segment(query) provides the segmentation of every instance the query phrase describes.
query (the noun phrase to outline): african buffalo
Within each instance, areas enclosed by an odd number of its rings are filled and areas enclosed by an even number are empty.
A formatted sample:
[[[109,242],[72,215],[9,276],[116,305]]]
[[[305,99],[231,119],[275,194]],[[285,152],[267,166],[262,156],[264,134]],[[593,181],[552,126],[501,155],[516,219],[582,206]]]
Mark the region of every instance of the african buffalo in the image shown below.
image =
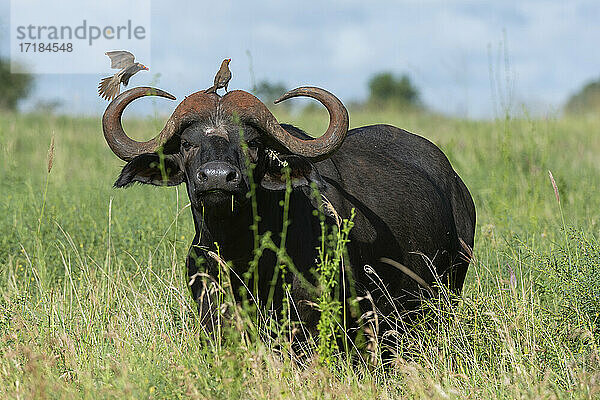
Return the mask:
[[[282,165],[289,165],[292,190],[290,197],[286,249],[296,268],[285,276],[295,306],[293,314],[310,331],[315,332],[319,314],[311,304],[315,299],[315,291],[307,288],[307,281],[312,283],[321,234],[319,214],[314,212],[323,200],[334,207],[325,213],[328,223],[334,224],[335,213],[347,219],[354,208],[356,213],[345,260],[357,296],[370,295],[374,302],[361,302],[362,312],[371,311],[374,305],[384,316],[399,310],[413,310],[435,285],[437,277],[453,291],[460,292],[470,260],[469,254],[474,242],[475,210],[470,193],[441,150],[424,138],[389,125],[373,125],[348,130],[349,120],[347,109],[332,93],[316,87],[301,87],[287,92],[277,102],[299,96],[313,97],[327,108],[330,118],[328,129],[322,136],[313,139],[298,128],[279,123],[264,104],[250,93],[238,90],[221,95],[196,92],[184,99],[177,107],[160,133],[148,142],[137,142],[129,138],[122,128],[121,117],[126,106],[139,97],[151,95],[174,99],[172,95],[156,88],[140,87],[123,92],[108,105],[103,117],[103,133],[113,152],[126,162],[114,187],[126,187],[135,182],[156,185],[186,185],[195,225],[195,234],[186,262],[189,277],[194,280],[191,289],[207,330],[214,328],[214,307],[203,288],[202,279],[194,279],[199,271],[216,278],[218,269],[217,260],[206,255],[218,244],[221,257],[231,263],[234,292],[237,296],[241,280],[254,257],[253,206],[247,195],[250,189],[247,161],[253,166],[252,178],[256,185],[256,210],[260,218],[258,233],[273,232],[273,240],[278,245],[283,222],[282,202],[286,185],[282,176]],[[265,251],[258,263],[258,283],[251,276],[247,287],[258,287],[258,302],[264,306],[271,286],[276,260],[275,252]],[[272,298],[272,309],[282,308],[283,291],[278,283]],[[315,201],[314,184],[322,198]],[[383,262],[382,257],[396,261],[395,265]]]

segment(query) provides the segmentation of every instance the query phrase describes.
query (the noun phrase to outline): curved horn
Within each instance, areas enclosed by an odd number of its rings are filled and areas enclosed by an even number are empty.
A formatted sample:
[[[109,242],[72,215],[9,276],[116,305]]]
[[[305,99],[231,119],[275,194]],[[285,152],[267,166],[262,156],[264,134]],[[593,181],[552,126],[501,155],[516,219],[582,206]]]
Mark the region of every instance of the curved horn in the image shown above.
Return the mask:
[[[289,141],[292,146],[303,148],[309,148],[306,157],[322,159],[326,158],[338,149],[344,141],[348,130],[349,122],[349,118],[347,110],[341,101],[334,95],[328,91],[317,87],[301,87],[290,90],[274,102],[276,104],[288,99],[302,96],[314,98],[323,104],[328,111],[330,119],[328,128],[322,136],[311,140],[302,140],[288,134],[288,138],[295,139],[294,141]],[[292,149],[286,145],[287,149]]]
[[[318,138],[306,140],[294,136],[282,128],[276,119],[262,102],[248,92],[237,91],[230,92],[222,99],[232,103],[233,112],[238,112],[241,119],[258,125],[271,137],[291,152],[308,158],[314,161],[319,161],[328,157],[340,147],[348,131],[349,119],[347,110],[340,100],[331,93],[323,89],[315,87],[300,87],[289,91],[274,102],[277,103],[293,97],[304,96],[314,98],[323,104],[328,110],[330,119],[328,128],[324,134]]]
[[[113,100],[108,106],[103,116],[102,122],[104,135],[107,142],[113,152],[120,158],[125,161],[129,161],[140,154],[154,152],[168,140],[175,132],[176,127],[173,118],[175,114],[168,120],[166,125],[158,135],[149,141],[141,142],[136,141],[127,136],[122,126],[121,119],[124,109],[135,99],[145,96],[158,96],[175,100],[174,96],[162,90],[150,87],[136,87],[122,93]]]

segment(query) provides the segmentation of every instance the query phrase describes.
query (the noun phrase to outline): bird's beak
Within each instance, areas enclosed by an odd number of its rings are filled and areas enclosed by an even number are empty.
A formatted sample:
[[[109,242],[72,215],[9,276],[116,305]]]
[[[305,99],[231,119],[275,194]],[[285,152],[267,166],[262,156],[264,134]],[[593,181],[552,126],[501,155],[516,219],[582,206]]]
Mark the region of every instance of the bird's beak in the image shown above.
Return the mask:
[[[144,65],[144,70],[149,70],[149,68],[145,66]]]

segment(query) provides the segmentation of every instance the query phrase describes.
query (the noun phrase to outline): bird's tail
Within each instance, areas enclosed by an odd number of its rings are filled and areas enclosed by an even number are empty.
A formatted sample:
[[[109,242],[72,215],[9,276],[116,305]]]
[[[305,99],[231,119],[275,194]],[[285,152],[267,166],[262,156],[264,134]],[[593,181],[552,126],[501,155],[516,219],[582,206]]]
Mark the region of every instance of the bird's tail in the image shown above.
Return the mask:
[[[103,78],[100,82],[98,86],[98,90],[99,96],[106,100],[111,100],[119,94],[120,90],[120,81],[116,75],[109,77]]]
[[[204,91],[206,93],[215,93],[217,89],[217,84],[214,85]]]

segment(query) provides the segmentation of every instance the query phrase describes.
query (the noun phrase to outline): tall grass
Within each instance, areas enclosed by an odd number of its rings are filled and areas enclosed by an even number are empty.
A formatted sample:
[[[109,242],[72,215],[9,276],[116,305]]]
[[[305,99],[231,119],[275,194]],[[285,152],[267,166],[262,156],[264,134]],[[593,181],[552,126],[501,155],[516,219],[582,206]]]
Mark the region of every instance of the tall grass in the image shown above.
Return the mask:
[[[397,336],[396,356],[388,367],[363,357],[350,365],[331,338],[343,338],[344,314],[334,289],[320,301],[332,311],[323,313],[322,336],[315,338],[310,357],[299,361],[285,354],[285,338],[278,341],[260,333],[252,337],[252,326],[240,315],[241,323],[223,324],[222,342],[207,338],[199,324],[196,306],[189,293],[184,261],[193,233],[188,199],[179,188],[134,187],[122,192],[110,188],[121,165],[105,146],[97,119],[7,114],[0,115],[0,281],[0,398],[423,398],[594,398],[600,386],[598,353],[600,244],[599,197],[600,143],[594,135],[600,126],[600,118],[487,121],[467,121],[423,114],[377,113],[352,113],[353,126],[379,122],[393,123],[435,141],[444,151],[473,194],[479,215],[474,256],[461,298],[455,303],[445,291],[428,304],[427,319]],[[352,224],[340,220],[323,246],[322,288],[337,280],[342,251],[337,252]],[[138,137],[148,137],[160,123],[156,121],[131,121],[127,128]],[[312,132],[326,124],[326,114],[304,114],[296,123]],[[46,154],[52,131],[56,134],[54,167],[44,196],[47,174]],[[559,208],[546,171],[551,170],[562,200]],[[225,274],[221,282],[224,304],[229,300]]]

